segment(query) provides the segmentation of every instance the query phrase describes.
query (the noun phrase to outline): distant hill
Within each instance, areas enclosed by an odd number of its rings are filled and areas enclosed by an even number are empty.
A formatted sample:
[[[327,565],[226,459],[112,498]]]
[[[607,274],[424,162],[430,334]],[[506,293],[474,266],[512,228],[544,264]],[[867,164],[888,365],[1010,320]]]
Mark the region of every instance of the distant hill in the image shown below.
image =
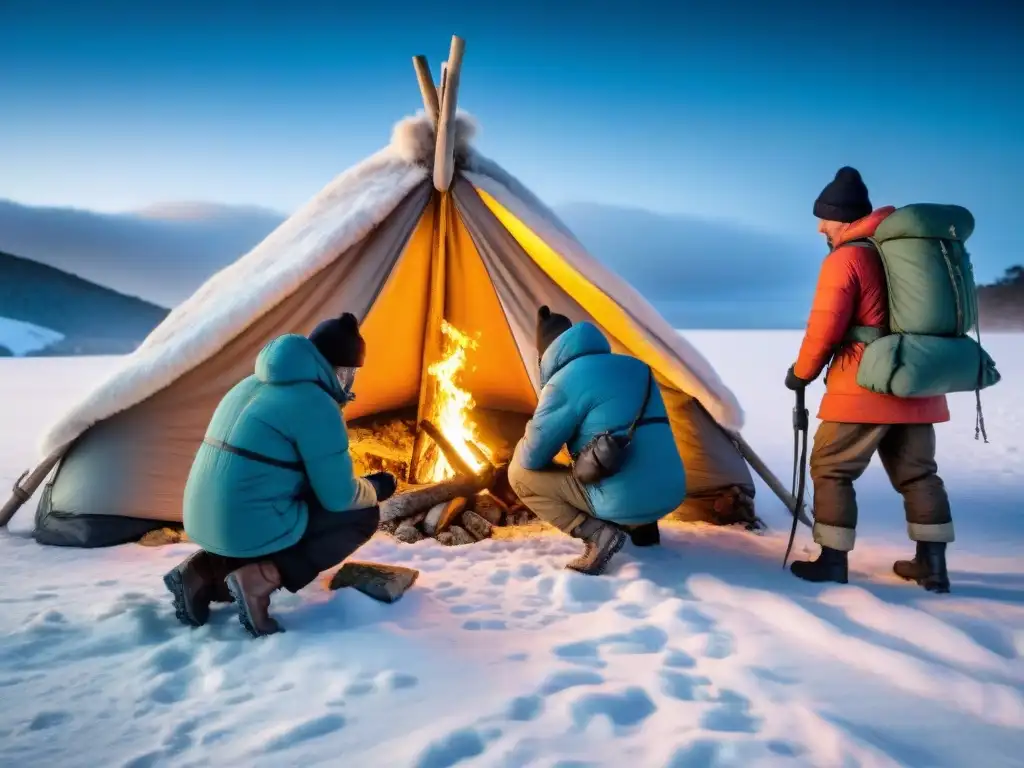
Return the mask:
[[[169,310],[138,298],[125,295],[52,267],[0,251],[0,318],[15,322],[0,325],[9,334],[16,334],[20,342],[28,334],[45,343],[48,330],[51,338],[63,337],[40,350],[29,347],[29,354],[62,355],[91,354],[122,354],[132,351],[167,315]],[[0,344],[8,354],[18,354],[10,340],[7,345],[1,337]]]
[[[126,214],[102,214],[79,209],[36,207],[0,200],[0,251],[18,254],[128,295],[136,296],[163,306],[174,306],[189,296],[206,279],[253,248],[284,220],[284,214],[260,208],[197,203],[169,203]]]
[[[980,323],[982,330],[1001,331],[1024,331],[1024,266],[1017,265],[1007,269],[1005,275],[993,284],[979,287],[978,292]]]

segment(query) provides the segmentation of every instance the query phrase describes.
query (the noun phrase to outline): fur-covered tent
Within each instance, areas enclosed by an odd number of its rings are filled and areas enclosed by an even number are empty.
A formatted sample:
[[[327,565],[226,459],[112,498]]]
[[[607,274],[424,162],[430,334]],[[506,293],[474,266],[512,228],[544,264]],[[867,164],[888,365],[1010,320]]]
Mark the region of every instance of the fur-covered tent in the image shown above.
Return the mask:
[[[478,337],[478,349],[461,382],[482,409],[525,415],[535,407],[538,387],[534,327],[536,308],[544,303],[575,321],[590,320],[605,333],[616,350],[640,357],[654,368],[687,470],[690,516],[701,518],[726,489],[740,487],[752,498],[754,487],[741,450],[753,457],[738,435],[744,418],[739,403],[708,362],[633,289],[589,254],[551,210],[511,175],[472,148],[473,120],[454,110],[462,43],[457,38],[437,99],[430,99],[432,85],[423,88],[425,111],[396,124],[389,146],[339,176],[244,257],[213,276],[179,307],[103,382],[59,419],[41,440],[41,464],[20,483],[6,509],[10,513],[50,476],[37,511],[36,539],[53,545],[96,546],[131,540],[166,521],[180,521],[183,486],[212,412],[227,389],[252,372],[256,354],[271,338],[284,333],[306,334],[321,320],[348,310],[358,316],[369,351],[357,385],[358,399],[345,409],[349,420],[420,404],[427,367],[440,356],[442,319]],[[421,87],[427,79],[418,60]]]

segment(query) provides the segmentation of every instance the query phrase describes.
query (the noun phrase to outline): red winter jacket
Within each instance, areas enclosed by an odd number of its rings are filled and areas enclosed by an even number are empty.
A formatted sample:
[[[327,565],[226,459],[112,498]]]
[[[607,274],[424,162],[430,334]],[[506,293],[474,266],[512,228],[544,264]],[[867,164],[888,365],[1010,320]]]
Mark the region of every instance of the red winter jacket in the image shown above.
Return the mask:
[[[849,328],[854,325],[886,327],[888,322],[888,304],[884,269],[879,254],[871,248],[848,244],[853,240],[872,236],[878,225],[896,209],[888,205],[846,226],[822,265],[808,323],[794,370],[795,375],[806,380],[816,379],[828,363],[834,348],[842,343]],[[862,342],[842,346],[828,370],[825,393],[817,417],[823,421],[877,424],[939,423],[950,419],[946,397],[903,398],[875,393],[861,387],[856,383],[858,369],[865,346]]]

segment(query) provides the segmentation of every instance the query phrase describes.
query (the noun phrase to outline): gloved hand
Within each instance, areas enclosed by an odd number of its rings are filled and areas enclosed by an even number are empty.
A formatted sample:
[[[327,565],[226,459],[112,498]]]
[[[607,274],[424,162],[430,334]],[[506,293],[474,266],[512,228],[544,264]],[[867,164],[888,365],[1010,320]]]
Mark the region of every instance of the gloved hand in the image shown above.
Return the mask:
[[[794,370],[794,366],[790,366],[787,372],[785,380],[785,386],[789,389],[795,391],[806,388],[810,382],[795,375]]]
[[[381,471],[366,476],[365,479],[372,484],[376,492],[378,502],[382,502],[388,499],[395,493],[397,486],[397,482],[394,476],[388,472]]]

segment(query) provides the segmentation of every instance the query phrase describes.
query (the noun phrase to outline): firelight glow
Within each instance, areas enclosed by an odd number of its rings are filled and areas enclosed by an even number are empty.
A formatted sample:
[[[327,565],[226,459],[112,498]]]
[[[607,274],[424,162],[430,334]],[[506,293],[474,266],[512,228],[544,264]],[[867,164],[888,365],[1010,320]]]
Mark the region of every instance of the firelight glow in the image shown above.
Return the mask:
[[[469,416],[476,404],[471,394],[460,386],[458,378],[467,363],[468,351],[477,349],[479,342],[446,321],[442,321],[443,349],[442,358],[428,367],[428,373],[434,380],[435,387],[430,420],[450,442],[463,461],[475,472],[482,470],[483,465],[467,442],[472,441],[490,458],[488,448],[480,443],[476,425]],[[437,459],[426,474],[431,482],[438,482],[454,476],[455,472],[443,455],[438,453]]]

